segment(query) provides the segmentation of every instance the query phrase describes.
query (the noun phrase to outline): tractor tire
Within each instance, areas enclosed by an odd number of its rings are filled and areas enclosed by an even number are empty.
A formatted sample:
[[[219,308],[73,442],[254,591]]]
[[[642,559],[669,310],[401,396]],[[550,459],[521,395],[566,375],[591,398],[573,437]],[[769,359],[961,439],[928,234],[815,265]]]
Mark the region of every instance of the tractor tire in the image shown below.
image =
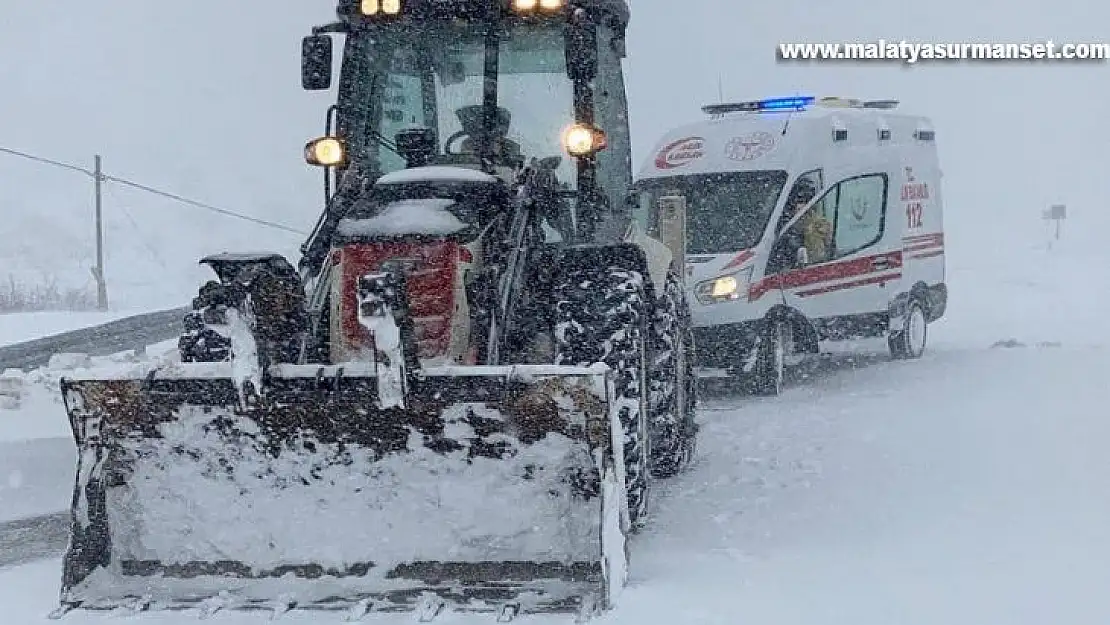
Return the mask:
[[[625,440],[613,444],[622,444],[626,468],[626,487],[630,523],[633,531],[642,528],[647,516],[650,487],[650,455],[648,382],[647,378],[650,336],[647,298],[642,273],[618,268],[571,268],[555,287],[556,323],[554,335],[557,365],[588,366],[603,361],[617,374],[616,389],[617,401],[625,404],[619,412]]]
[[[249,315],[261,357],[267,364],[296,363],[307,338],[309,327],[303,289],[299,282],[278,274],[265,264],[247,264],[228,282],[210,281],[200,288],[198,295],[192,302],[192,310],[183,320],[184,332],[179,339],[178,346],[182,362],[222,362],[231,358],[231,341],[218,329],[228,323],[227,310],[234,309]]]
[[[222,362],[230,360],[231,340],[216,328],[227,325],[227,310],[241,305],[241,295],[228,286],[215,281],[210,281],[201,287],[197,297],[192,300],[192,311],[186,314],[183,320],[184,332],[179,338],[178,345],[181,362]]]
[[[674,476],[690,464],[696,451],[697,426],[695,416],[697,397],[697,386],[694,368],[694,341],[689,308],[680,279],[672,274],[668,274],[665,289],[656,306],[652,325],[653,363],[650,374],[650,432],[652,439],[651,471],[654,478],[664,479]]]

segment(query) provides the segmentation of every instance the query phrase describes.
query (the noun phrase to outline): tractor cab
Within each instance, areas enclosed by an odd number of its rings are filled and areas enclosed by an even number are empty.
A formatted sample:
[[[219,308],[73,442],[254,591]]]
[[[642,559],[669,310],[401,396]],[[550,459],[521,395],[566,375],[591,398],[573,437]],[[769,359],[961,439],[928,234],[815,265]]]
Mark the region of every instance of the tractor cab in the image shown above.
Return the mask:
[[[613,207],[621,208],[632,180],[627,112],[621,63],[629,12],[624,0],[366,0],[341,4],[337,23],[317,28],[303,43],[302,84],[309,91],[332,88],[332,33],[345,35],[336,105],[330,109],[326,134],[306,145],[306,161],[327,171],[329,203],[332,183],[352,169],[370,181],[404,170],[414,170],[404,177],[413,182],[459,181],[473,178],[461,168],[492,175],[511,187],[520,183],[523,171],[575,207],[572,229]],[[574,239],[582,232],[563,233]]]
[[[420,355],[426,362],[481,363],[502,349],[493,344],[531,344],[502,327],[499,340],[486,335],[490,315],[499,315],[530,337],[535,325],[511,320],[535,317],[526,296],[512,294],[505,284],[543,282],[541,268],[558,263],[548,251],[571,244],[619,243],[628,226],[627,196],[632,183],[631,151],[622,63],[629,12],[625,0],[364,0],[340,3],[337,23],[316,28],[302,43],[302,87],[312,91],[332,88],[334,35],[344,36],[335,105],[329,109],[326,133],[305,145],[307,163],[325,168],[326,209],[302,251],[301,274],[312,292],[310,316],[321,345],[330,345],[326,360],[341,361],[364,349],[369,338],[358,322],[358,301],[341,286],[402,258]]]

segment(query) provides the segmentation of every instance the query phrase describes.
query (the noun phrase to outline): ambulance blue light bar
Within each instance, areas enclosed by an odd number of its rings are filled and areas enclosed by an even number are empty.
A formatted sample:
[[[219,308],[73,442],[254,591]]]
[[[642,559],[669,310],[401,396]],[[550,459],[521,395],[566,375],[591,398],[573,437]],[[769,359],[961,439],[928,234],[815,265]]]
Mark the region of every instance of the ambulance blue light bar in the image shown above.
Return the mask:
[[[795,96],[791,97],[773,98],[761,100],[736,103],[705,105],[702,109],[707,115],[718,115],[736,112],[762,112],[785,111],[802,111],[809,105],[814,103],[816,98],[812,96]]]

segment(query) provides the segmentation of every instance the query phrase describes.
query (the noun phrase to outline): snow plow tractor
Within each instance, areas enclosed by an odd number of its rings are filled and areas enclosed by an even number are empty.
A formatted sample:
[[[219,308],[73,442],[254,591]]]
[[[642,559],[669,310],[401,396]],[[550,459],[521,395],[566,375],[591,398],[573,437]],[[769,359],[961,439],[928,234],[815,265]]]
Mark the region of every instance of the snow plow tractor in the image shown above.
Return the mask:
[[[426,621],[446,610],[490,612],[500,620],[535,612],[595,613],[612,606],[626,579],[629,536],[646,523],[652,482],[679,473],[693,457],[696,437],[693,339],[684,291],[684,204],[661,197],[651,232],[640,227],[632,194],[631,153],[621,61],[630,10],[622,0],[342,0],[334,23],[318,27],[302,43],[302,86],[312,91],[332,88],[333,42],[343,38],[341,72],[325,135],[306,144],[305,160],[324,171],[326,205],[295,266],[278,254],[222,254],[204,258],[217,277],[199,290],[179,343],[180,361],[154,366],[140,376],[100,370],[62,381],[63,395],[79,453],[69,550],[65,557],[59,616],[71,610],[234,609],[341,611],[356,619],[378,611],[415,611]]]

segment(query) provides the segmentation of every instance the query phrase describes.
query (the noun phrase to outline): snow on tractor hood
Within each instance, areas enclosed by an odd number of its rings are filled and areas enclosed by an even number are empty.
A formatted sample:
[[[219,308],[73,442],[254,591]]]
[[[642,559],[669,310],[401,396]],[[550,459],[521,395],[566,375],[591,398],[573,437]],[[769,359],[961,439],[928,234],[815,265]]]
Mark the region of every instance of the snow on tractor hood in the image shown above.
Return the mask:
[[[433,198],[399,200],[387,204],[373,217],[361,219],[342,219],[338,225],[337,232],[340,236],[351,237],[393,237],[420,234],[442,236],[452,235],[465,229],[467,225],[448,210],[456,204],[455,200]]]
[[[374,185],[384,185],[407,184],[427,182],[462,182],[495,183],[499,180],[493,176],[477,170],[463,167],[445,166],[429,166],[401,170],[383,175],[376,181]]]

